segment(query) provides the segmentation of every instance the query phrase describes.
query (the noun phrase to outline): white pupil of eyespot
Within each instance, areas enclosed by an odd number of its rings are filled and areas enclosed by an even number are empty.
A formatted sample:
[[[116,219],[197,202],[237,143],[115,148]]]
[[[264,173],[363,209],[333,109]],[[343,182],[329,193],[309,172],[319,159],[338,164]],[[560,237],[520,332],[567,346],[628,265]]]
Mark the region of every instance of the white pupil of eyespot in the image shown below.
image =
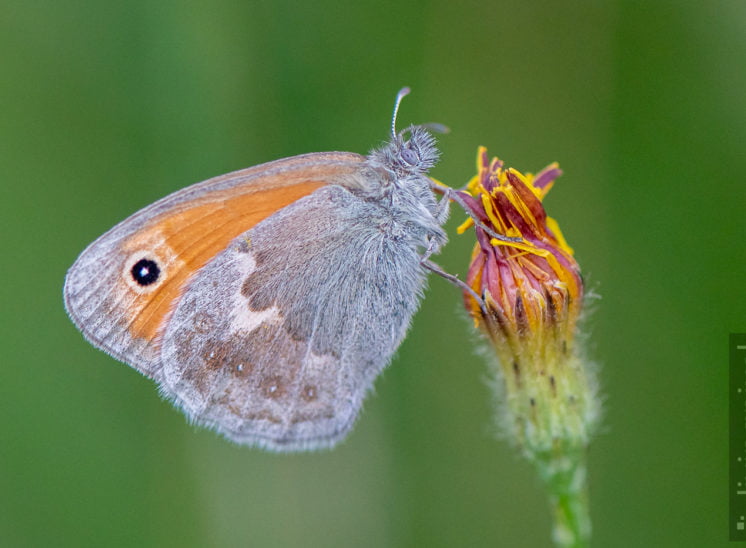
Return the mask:
[[[147,277],[149,273],[149,269],[146,267],[142,267],[140,271],[140,277]]]

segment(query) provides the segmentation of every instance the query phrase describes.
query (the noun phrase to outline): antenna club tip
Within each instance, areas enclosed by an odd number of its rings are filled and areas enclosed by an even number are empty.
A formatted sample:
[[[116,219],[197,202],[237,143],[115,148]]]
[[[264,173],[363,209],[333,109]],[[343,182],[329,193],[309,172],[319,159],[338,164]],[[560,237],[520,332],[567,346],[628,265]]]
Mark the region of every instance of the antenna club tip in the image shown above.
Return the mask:
[[[395,103],[392,117],[391,128],[391,136],[395,141],[397,137],[396,132],[396,120],[399,107],[403,97],[410,93],[410,87],[404,87],[398,92]]]
[[[402,88],[401,88],[397,95],[398,98],[400,99],[407,95],[411,92],[411,88],[407,86],[406,86]]]

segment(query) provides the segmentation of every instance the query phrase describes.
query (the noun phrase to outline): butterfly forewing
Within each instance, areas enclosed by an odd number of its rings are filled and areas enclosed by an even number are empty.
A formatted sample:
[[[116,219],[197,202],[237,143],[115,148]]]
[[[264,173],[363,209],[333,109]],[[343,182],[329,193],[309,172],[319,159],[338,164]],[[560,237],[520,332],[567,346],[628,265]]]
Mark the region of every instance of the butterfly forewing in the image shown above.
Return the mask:
[[[224,175],[183,189],[138,212],[99,238],[82,253],[67,274],[64,292],[66,307],[70,316],[88,340],[98,347],[153,378],[158,378],[160,367],[160,340],[169,316],[190,279],[211,259],[237,237],[284,206],[358,170],[365,157],[350,153],[317,153],[290,158]]]

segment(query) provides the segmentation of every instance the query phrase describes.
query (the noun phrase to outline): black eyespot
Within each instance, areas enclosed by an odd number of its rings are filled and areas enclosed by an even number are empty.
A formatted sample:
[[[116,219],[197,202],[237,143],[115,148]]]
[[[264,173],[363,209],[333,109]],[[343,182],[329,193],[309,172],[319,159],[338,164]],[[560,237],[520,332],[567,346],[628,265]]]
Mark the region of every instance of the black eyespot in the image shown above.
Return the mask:
[[[418,163],[419,159],[415,151],[411,149],[407,148],[403,148],[401,151],[401,156],[404,161],[408,164],[412,166],[416,165]]]
[[[160,269],[155,261],[144,258],[135,263],[131,270],[131,274],[135,282],[142,286],[147,286],[157,281],[160,275]]]

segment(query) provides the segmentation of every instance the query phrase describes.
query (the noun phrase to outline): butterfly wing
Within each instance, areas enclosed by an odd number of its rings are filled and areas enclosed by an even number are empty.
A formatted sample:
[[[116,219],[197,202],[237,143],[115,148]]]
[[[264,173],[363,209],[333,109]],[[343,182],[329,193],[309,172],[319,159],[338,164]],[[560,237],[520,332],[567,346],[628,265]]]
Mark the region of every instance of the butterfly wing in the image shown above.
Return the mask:
[[[153,378],[159,378],[161,366],[161,340],[169,318],[189,282],[201,268],[228,246],[230,242],[283,207],[327,185],[342,179],[351,181],[351,175],[358,172],[365,158],[353,153],[318,153],[298,156],[223,175],[178,191],[131,216],[95,241],[81,254],[66,276],[64,291],[65,304],[71,319],[92,344]]]
[[[272,215],[239,237],[205,266],[190,283],[168,323],[163,338],[161,388],[194,422],[214,428],[236,442],[282,451],[309,449],[333,445],[349,431],[360,409],[365,394],[402,341],[423,289],[424,276],[415,247],[386,235],[378,223],[376,206],[337,185],[324,187]]]

